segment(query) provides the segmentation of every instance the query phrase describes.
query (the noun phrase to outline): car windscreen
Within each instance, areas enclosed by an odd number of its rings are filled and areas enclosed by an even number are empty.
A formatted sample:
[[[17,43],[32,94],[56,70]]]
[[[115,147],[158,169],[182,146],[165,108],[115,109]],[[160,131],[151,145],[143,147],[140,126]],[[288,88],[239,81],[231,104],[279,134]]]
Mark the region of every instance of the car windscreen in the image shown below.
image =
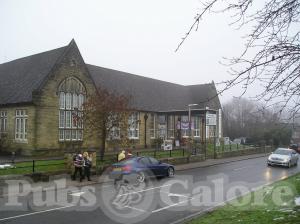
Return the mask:
[[[277,149],[274,153],[274,154],[285,155],[290,155],[291,151],[282,149]]]

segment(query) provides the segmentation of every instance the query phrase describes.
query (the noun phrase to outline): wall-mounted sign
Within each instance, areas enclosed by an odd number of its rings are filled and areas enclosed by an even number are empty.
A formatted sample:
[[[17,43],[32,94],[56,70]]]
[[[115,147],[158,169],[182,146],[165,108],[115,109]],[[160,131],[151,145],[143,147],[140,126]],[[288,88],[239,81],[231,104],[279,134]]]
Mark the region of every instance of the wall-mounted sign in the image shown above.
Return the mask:
[[[208,126],[212,126],[216,125],[217,121],[217,117],[216,114],[206,114],[206,125]]]

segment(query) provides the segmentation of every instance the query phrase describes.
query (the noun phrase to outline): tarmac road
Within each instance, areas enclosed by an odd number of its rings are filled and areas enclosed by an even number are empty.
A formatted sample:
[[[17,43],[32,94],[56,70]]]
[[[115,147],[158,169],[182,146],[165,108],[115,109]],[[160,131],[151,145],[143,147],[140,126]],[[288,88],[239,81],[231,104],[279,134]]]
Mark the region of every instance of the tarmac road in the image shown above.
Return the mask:
[[[224,201],[228,201],[240,195],[296,173],[300,171],[300,167],[293,167],[289,169],[281,167],[266,167],[266,157],[250,159],[212,166],[192,169],[176,172],[175,178],[165,178],[157,181],[151,180],[145,185],[125,185],[116,190],[114,186],[108,183],[88,186],[80,188],[54,190],[50,189],[42,192],[36,191],[30,194],[18,197],[19,206],[8,206],[16,201],[16,196],[12,198],[5,197],[0,199],[0,223],[56,224],[63,223],[70,223],[74,224],[81,223],[91,224],[96,223],[152,223],[180,223],[185,219],[204,212],[222,204]]]

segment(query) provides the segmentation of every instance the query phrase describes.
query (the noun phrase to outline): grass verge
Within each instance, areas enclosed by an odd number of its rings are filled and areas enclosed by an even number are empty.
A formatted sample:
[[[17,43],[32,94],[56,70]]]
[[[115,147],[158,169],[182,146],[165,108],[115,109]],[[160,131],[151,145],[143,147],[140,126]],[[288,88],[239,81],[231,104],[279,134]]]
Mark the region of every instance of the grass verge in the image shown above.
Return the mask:
[[[188,222],[188,224],[230,224],[234,223],[249,224],[266,224],[270,223],[281,224],[293,224],[300,223],[300,206],[296,206],[295,201],[295,197],[300,197],[300,173],[283,180],[274,183],[261,189],[238,198],[230,202],[224,206]]]

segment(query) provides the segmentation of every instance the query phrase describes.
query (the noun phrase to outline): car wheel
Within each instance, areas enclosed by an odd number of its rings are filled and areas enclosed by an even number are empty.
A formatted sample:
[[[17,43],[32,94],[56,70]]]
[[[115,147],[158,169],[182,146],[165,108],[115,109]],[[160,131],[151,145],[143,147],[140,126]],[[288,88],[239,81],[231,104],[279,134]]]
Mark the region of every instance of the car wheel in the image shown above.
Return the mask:
[[[140,183],[146,182],[145,181],[146,178],[144,173],[143,172],[139,172],[137,175],[137,181]]]
[[[169,167],[168,170],[168,175],[167,173],[168,177],[174,177],[174,172],[175,174],[174,169],[175,168]]]

